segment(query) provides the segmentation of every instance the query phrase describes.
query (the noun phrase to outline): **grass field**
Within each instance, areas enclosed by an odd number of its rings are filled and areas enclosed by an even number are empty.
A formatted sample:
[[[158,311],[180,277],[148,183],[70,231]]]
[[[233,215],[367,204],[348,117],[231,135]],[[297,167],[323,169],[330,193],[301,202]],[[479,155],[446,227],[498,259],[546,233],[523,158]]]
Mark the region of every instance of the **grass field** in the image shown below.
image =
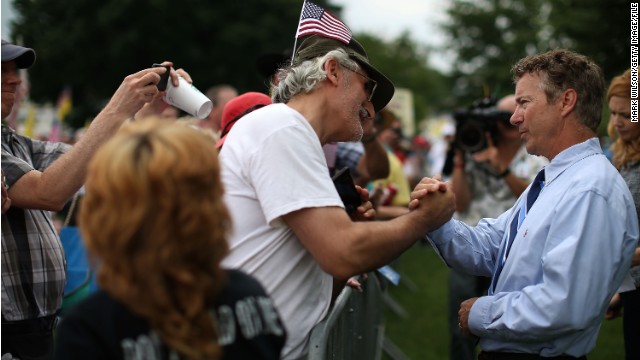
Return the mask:
[[[448,270],[428,245],[416,245],[404,254],[394,266],[402,275],[408,277],[417,287],[413,290],[401,283],[396,287],[390,285],[389,294],[396,301],[410,314],[407,319],[401,318],[387,308],[385,312],[387,337],[411,360],[448,359],[449,352],[448,348],[447,301],[446,281]],[[622,332],[620,318],[612,321],[605,321],[600,332],[596,347],[588,356],[589,360],[620,360],[624,359]]]

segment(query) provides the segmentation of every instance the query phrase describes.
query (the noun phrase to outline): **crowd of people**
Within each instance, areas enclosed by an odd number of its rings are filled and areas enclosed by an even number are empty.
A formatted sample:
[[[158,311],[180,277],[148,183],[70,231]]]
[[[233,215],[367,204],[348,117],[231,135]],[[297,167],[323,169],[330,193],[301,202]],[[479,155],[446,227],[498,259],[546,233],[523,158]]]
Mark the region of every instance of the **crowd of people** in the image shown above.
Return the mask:
[[[472,151],[459,147],[451,137],[452,173],[424,166],[429,144],[420,136],[408,141],[414,150],[408,151],[400,119],[386,107],[394,93],[394,83],[373,65],[361,43],[351,37],[348,42],[315,34],[301,38],[292,59],[272,73],[270,94],[253,91],[242,93],[224,83],[206,91],[214,106],[206,119],[178,119],[177,110],[166,104],[157,85],[165,71],[176,88],[180,77],[191,83],[188,72],[168,62],[127,76],[75,145],[40,141],[19,134],[2,122],[2,359],[300,359],[307,355],[310,330],[325,317],[344,285],[359,286],[351,278],[389,264],[418,241],[429,242],[449,269],[451,359],[584,359],[595,346],[602,319],[623,315],[626,357],[638,358],[640,259],[638,216],[640,201],[640,124],[631,122],[630,70],[612,80],[607,93],[603,71],[588,57],[562,48],[525,57],[512,66],[516,92],[494,104],[493,130],[484,134],[483,146]],[[84,244],[97,273],[98,290],[60,316],[67,261],[50,211],[59,211],[84,186],[78,220]],[[2,120],[12,111],[21,80],[17,71],[35,65],[36,51],[2,40]],[[357,204],[351,208],[337,189],[332,175],[345,167],[352,173]],[[605,99],[610,110],[609,134],[613,138],[612,161],[604,156],[597,134]]]

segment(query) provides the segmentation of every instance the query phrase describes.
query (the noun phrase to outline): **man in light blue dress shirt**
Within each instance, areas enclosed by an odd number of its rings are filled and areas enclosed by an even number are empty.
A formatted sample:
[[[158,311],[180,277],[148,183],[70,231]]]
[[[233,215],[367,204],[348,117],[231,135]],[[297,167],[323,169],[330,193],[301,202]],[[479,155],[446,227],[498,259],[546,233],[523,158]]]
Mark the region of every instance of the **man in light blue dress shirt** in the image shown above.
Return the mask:
[[[516,85],[517,108],[510,121],[517,127],[529,153],[547,158],[550,162],[545,168],[539,196],[533,201],[527,199],[532,185],[523,193],[512,208],[495,219],[482,219],[474,228],[454,219],[427,236],[448,267],[475,275],[492,276],[492,285],[487,296],[469,299],[462,303],[459,313],[459,325],[463,334],[477,337],[482,350],[479,359],[497,359],[584,358],[594,348],[605,309],[627,271],[639,237],[638,222],[632,197],[623,179],[603,154],[595,133],[601,118],[604,85],[602,70],[587,57],[561,49],[523,58],[512,68]],[[425,178],[412,194],[414,198],[422,196],[421,187],[437,180]]]

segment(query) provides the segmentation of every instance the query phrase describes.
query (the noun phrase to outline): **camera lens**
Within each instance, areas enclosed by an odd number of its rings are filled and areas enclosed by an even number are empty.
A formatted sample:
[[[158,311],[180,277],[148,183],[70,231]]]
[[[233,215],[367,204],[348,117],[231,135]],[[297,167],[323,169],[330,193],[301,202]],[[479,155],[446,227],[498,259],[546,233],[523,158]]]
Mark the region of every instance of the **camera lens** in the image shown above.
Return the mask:
[[[479,151],[485,147],[485,129],[479,124],[473,121],[469,121],[461,125],[458,129],[456,133],[456,140],[458,145],[461,149],[465,151],[472,152]]]

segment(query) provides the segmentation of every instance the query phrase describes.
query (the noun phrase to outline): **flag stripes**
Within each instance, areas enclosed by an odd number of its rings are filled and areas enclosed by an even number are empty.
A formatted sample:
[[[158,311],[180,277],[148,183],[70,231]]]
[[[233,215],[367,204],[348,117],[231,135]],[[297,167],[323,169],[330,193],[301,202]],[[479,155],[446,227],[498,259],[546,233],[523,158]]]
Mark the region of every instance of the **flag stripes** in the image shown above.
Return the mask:
[[[296,37],[300,37],[315,34],[334,39],[342,42],[348,44],[352,37],[352,32],[344,23],[324,9],[309,1],[304,1],[303,10],[301,16]]]

